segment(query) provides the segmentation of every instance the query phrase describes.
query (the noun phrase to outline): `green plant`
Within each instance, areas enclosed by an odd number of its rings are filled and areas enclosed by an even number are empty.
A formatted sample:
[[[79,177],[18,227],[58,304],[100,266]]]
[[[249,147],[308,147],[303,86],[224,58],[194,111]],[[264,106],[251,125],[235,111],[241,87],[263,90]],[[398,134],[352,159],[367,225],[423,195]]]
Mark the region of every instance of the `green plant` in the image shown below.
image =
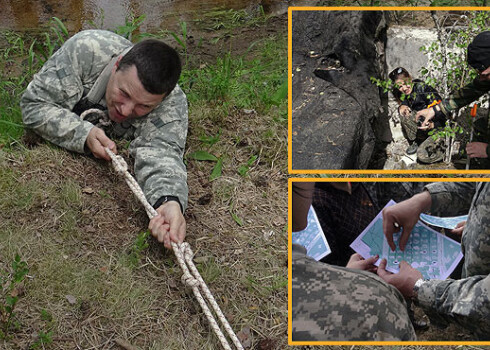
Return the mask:
[[[143,253],[149,246],[148,242],[148,238],[150,234],[149,229],[138,234],[135,241],[132,246],[130,251],[128,255],[128,262],[131,267],[138,267],[141,261]]]
[[[420,51],[428,56],[428,66],[421,69],[421,73],[425,81],[439,90],[442,91],[443,97],[447,97],[450,91],[456,90],[468,83],[476,77],[476,72],[467,64],[466,49],[476,35],[481,32],[490,29],[489,24],[490,14],[486,11],[474,11],[467,12],[462,16],[447,30],[445,24],[448,18],[444,16],[439,16],[436,12],[432,12],[433,19],[438,29],[438,40],[428,45],[420,47]],[[456,26],[462,21],[465,26]],[[442,79],[438,75],[442,75]]]
[[[180,36],[176,33],[172,31],[168,31],[168,35],[169,33],[174,39],[182,48],[184,52],[184,69],[188,68],[187,67],[188,60],[187,51],[187,34],[188,36],[187,28],[187,24],[185,21],[181,21],[179,24],[181,32],[180,31]]]
[[[447,120],[444,128],[439,128],[429,131],[429,135],[436,141],[440,139],[444,140],[446,147],[446,151],[445,155],[444,160],[447,163],[451,162],[452,149],[454,145],[456,134],[461,134],[464,132],[463,128],[456,123],[457,122],[452,122]]]
[[[235,222],[240,226],[243,226],[243,220],[236,214],[234,210],[233,203],[231,203],[230,206],[229,210],[230,214]]]
[[[65,41],[69,36],[69,34],[66,28],[60,19],[56,17],[52,17],[50,24],[50,32],[45,32],[42,36],[44,40],[38,41],[34,40],[32,47],[32,55],[36,57],[40,61],[41,65],[45,63],[53,54]],[[34,51],[34,46],[36,49],[37,54]],[[51,36],[54,34],[54,37]]]
[[[220,128],[217,134],[214,136],[201,135],[198,139],[209,147],[213,146],[215,144],[219,141],[221,134],[222,131],[221,128]]]
[[[30,346],[30,349],[35,349],[44,348],[44,345],[47,345],[52,343],[53,341],[52,337],[53,335],[53,331],[43,332],[45,331],[39,331],[38,335],[38,339]]]
[[[222,173],[223,161],[223,157],[219,157],[219,158],[212,154],[206,151],[200,150],[199,150],[187,155],[188,160],[189,158],[192,159],[199,161],[206,161],[217,162],[214,166],[210,175],[210,181],[212,181],[220,177]]]
[[[20,256],[16,254],[14,259],[11,264],[11,273],[5,272],[0,275],[0,288],[2,296],[2,301],[0,304],[0,318],[1,330],[0,337],[5,338],[8,334],[10,328],[15,314],[15,308],[19,299],[19,289],[18,289],[24,280],[29,270],[26,262],[21,260]]]
[[[432,137],[432,139],[436,141],[437,140],[441,138],[444,138],[449,137],[453,138],[458,134],[462,134],[464,131],[462,127],[454,123],[446,123],[445,127],[443,128],[439,128],[431,130],[428,134]]]
[[[144,21],[146,17],[146,15],[142,15],[137,17],[132,13],[125,19],[125,24],[117,27],[113,31],[117,34],[122,36],[129,40],[133,40],[137,41],[135,37],[136,32]]]
[[[256,161],[258,157],[257,155],[254,155],[250,157],[246,163],[241,165],[238,169],[238,173],[243,177],[245,177],[249,171],[252,164]]]

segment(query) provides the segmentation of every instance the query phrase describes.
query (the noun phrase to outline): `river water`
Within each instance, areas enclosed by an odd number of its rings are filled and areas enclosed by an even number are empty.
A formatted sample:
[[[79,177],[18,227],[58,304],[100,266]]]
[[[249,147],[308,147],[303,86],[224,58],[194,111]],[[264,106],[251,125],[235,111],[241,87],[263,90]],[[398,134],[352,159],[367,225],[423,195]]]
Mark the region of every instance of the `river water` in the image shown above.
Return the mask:
[[[133,15],[137,17],[143,14],[147,17],[139,29],[152,32],[167,28],[181,21],[191,21],[199,18],[202,14],[224,9],[245,10],[252,13],[261,5],[266,13],[276,13],[286,12],[288,5],[293,5],[294,1],[266,0],[158,0],[26,0],[0,0],[0,30],[10,30],[21,31],[35,29],[48,26],[51,17],[59,17],[70,32],[76,32],[84,29],[93,28],[92,21],[98,28],[107,29],[112,29],[124,24],[125,19]]]

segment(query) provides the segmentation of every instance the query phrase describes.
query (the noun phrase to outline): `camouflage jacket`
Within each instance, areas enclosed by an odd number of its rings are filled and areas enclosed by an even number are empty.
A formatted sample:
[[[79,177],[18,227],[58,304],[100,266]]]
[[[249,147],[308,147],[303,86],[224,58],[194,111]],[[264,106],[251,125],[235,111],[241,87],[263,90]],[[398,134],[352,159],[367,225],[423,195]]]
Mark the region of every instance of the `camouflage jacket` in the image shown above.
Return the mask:
[[[477,78],[470,83],[450,95],[449,98],[443,100],[440,105],[442,112],[447,116],[451,112],[457,109],[465,106],[469,104],[474,101],[478,100],[481,96],[490,91],[490,82],[486,81],[481,81]]]
[[[73,111],[76,104],[88,93],[103,70],[113,58],[132,45],[131,42],[111,32],[99,30],[86,30],[73,36],[47,61],[28,86],[21,100],[24,124],[49,141],[68,150],[81,153],[85,152],[85,142],[89,132],[94,126],[90,123],[82,120]],[[154,204],[164,196],[177,196],[184,210],[187,205],[187,197],[188,193],[186,168],[183,162],[183,155],[187,133],[188,113],[186,96],[178,85],[174,90],[150,113],[143,117],[121,123],[112,122],[108,128],[104,128],[109,137],[116,137],[131,140],[129,151],[135,160],[135,175],[150,204]],[[105,106],[105,100],[101,99],[100,104]]]
[[[405,301],[402,295],[393,287],[387,284],[375,274],[369,272],[325,264],[314,260],[306,256],[306,248],[293,244],[292,256],[292,341],[363,341],[416,340],[416,336],[408,315]]]
[[[469,215],[462,235],[462,248],[465,258],[461,280],[431,280],[421,285],[418,296],[418,302],[432,321],[441,325],[446,325],[450,322],[455,322],[474,332],[482,339],[490,339],[490,215],[490,182],[478,183],[442,183],[427,184],[426,189],[430,192],[432,200],[432,212],[445,213],[449,215],[454,215],[469,207]]]

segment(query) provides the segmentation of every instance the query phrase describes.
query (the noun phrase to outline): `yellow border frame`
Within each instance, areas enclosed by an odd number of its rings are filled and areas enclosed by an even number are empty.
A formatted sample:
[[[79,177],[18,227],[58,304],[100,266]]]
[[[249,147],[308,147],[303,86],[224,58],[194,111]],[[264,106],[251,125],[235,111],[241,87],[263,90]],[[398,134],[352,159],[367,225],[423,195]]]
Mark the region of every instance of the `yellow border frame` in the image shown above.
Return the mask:
[[[490,341],[469,341],[465,342],[455,341],[389,341],[380,342],[374,341],[320,341],[316,342],[292,341],[292,301],[291,297],[292,291],[292,244],[291,240],[292,234],[292,200],[291,191],[293,182],[483,182],[490,182],[490,178],[486,179],[470,178],[464,180],[453,178],[448,179],[434,178],[413,178],[406,181],[408,179],[372,178],[334,178],[330,179],[318,178],[289,178],[288,181],[288,345],[309,345],[313,346],[322,345],[490,345]]]
[[[358,170],[354,169],[344,170],[330,170],[326,169],[318,170],[293,170],[292,165],[292,72],[292,11],[434,11],[490,11],[489,7],[397,7],[392,7],[289,7],[288,10],[288,99],[288,170],[290,174],[385,174],[478,174],[490,174],[490,170],[462,170],[458,171],[452,170],[382,170]]]

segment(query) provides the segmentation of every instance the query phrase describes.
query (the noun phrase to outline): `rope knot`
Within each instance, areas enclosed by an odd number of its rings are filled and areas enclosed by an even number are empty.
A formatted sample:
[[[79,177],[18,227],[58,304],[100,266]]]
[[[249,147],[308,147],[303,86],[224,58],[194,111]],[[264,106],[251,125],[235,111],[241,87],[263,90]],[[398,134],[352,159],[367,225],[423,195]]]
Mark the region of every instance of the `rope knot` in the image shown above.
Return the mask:
[[[192,276],[189,272],[185,272],[181,277],[181,280],[183,284],[188,286],[192,288],[198,286],[198,280]]]
[[[113,165],[115,169],[118,174],[124,176],[124,173],[128,170],[128,166],[126,162],[122,156],[118,155],[117,154],[113,160]]]

